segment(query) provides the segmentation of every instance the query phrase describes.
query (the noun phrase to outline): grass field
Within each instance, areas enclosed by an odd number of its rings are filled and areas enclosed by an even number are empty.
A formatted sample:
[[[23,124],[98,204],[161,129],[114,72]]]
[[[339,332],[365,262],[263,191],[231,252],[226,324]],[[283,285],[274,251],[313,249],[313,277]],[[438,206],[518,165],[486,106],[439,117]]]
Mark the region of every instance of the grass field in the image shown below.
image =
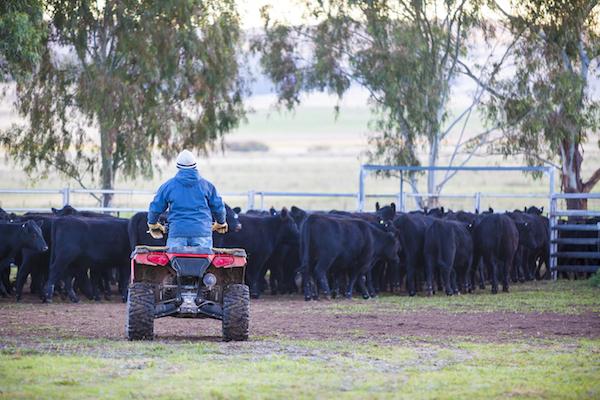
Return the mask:
[[[510,294],[493,296],[486,291],[471,295],[448,298],[444,296],[410,298],[390,294],[368,302],[358,299],[307,303],[296,297],[285,296],[252,301],[251,341],[242,343],[219,342],[219,329],[216,321],[167,319],[157,321],[157,339],[152,343],[127,342],[122,337],[124,305],[116,303],[95,303],[42,305],[32,301],[20,305],[4,299],[0,304],[0,398],[13,399],[47,398],[86,399],[108,398],[179,399],[195,398],[212,399],[346,398],[351,399],[402,398],[418,399],[507,398],[590,399],[600,397],[600,384],[597,378],[600,365],[600,290],[583,281],[541,282],[515,286]]]

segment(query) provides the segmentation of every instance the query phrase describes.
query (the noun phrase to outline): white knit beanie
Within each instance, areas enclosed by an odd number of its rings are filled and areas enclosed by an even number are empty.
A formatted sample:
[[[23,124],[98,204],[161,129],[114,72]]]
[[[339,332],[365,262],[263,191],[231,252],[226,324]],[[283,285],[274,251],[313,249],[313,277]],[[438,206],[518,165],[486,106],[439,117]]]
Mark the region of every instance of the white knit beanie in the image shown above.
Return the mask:
[[[176,161],[177,165],[177,168],[182,169],[191,169],[196,168],[196,160],[194,156],[191,152],[187,150],[182,150],[177,157]]]

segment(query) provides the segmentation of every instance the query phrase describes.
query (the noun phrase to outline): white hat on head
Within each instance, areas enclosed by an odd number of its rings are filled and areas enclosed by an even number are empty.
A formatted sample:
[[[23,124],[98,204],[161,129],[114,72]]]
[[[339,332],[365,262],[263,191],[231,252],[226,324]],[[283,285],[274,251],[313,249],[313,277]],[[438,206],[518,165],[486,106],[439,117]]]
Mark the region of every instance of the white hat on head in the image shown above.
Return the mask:
[[[194,155],[189,151],[187,150],[183,150],[178,155],[176,160],[177,168],[182,169],[189,169],[196,168],[196,159]]]

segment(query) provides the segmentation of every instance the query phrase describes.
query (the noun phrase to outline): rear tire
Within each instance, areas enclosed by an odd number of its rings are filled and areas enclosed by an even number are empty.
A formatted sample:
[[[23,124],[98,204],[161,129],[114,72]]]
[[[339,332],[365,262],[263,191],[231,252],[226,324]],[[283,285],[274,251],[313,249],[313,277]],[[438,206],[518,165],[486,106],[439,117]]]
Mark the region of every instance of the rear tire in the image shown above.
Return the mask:
[[[153,340],[154,334],[153,330],[154,326],[154,320],[155,300],[154,287],[152,284],[144,282],[137,282],[130,285],[128,293],[127,308],[126,335],[129,340]]]
[[[249,309],[250,293],[248,285],[238,284],[231,284],[224,289],[223,294],[223,316],[222,323],[223,339],[226,341],[244,341],[248,339],[249,333]]]

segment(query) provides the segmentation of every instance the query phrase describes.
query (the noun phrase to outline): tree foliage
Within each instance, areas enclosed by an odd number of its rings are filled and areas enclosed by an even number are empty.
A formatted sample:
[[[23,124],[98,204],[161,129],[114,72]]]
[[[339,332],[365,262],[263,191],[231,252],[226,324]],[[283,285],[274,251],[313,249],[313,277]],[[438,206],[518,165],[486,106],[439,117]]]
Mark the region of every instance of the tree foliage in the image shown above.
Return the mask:
[[[44,6],[50,28],[39,62],[32,77],[19,81],[17,88],[19,113],[28,121],[26,125],[14,127],[2,133],[1,140],[12,156],[22,161],[28,172],[55,169],[83,183],[85,176],[101,177],[102,188],[112,188],[117,171],[127,177],[151,175],[153,170],[153,149],[158,146],[163,157],[170,159],[182,148],[206,149],[207,145],[236,126],[244,115],[243,100],[245,84],[240,74],[239,52],[241,37],[239,16],[233,0],[176,0],[172,1],[152,0],[46,0]],[[97,128],[98,134],[91,133],[90,127]]]
[[[374,124],[376,135],[371,138],[371,159],[385,164],[418,166],[421,162],[417,155],[421,145],[428,153],[427,165],[437,165],[440,143],[450,131],[442,128],[449,122],[449,99],[454,81],[461,69],[458,61],[467,51],[467,40],[474,27],[482,26],[478,1],[404,1],[400,0],[356,1],[332,0],[323,2],[306,0],[305,4],[311,21],[301,26],[295,26],[272,20],[268,9],[263,9],[265,34],[254,42],[253,49],[261,54],[261,65],[275,85],[280,104],[290,109],[300,103],[300,92],[325,91],[341,97],[354,81],[369,90],[371,102],[378,116]],[[441,191],[432,171],[428,174],[428,190],[432,193]],[[416,191],[416,182],[414,174],[410,181]]]
[[[585,182],[580,175],[583,159],[582,144],[586,142],[589,136],[600,128],[600,98],[594,96],[590,86],[592,78],[599,77],[600,45],[600,8],[596,1],[582,0],[526,0],[513,3],[511,11],[497,8],[503,15],[513,35],[518,39],[512,55],[515,70],[489,82],[493,92],[487,105],[487,114],[492,123],[500,123],[503,129],[504,137],[500,147],[505,155],[524,154],[530,165],[538,165],[548,161],[560,160],[562,190],[570,193],[589,192],[600,179],[600,168]],[[585,207],[585,202],[569,201],[568,205],[573,208]]]
[[[19,1],[0,1],[0,82],[23,78],[32,72],[40,57],[47,28],[43,20],[43,8],[40,0],[23,0]]]

